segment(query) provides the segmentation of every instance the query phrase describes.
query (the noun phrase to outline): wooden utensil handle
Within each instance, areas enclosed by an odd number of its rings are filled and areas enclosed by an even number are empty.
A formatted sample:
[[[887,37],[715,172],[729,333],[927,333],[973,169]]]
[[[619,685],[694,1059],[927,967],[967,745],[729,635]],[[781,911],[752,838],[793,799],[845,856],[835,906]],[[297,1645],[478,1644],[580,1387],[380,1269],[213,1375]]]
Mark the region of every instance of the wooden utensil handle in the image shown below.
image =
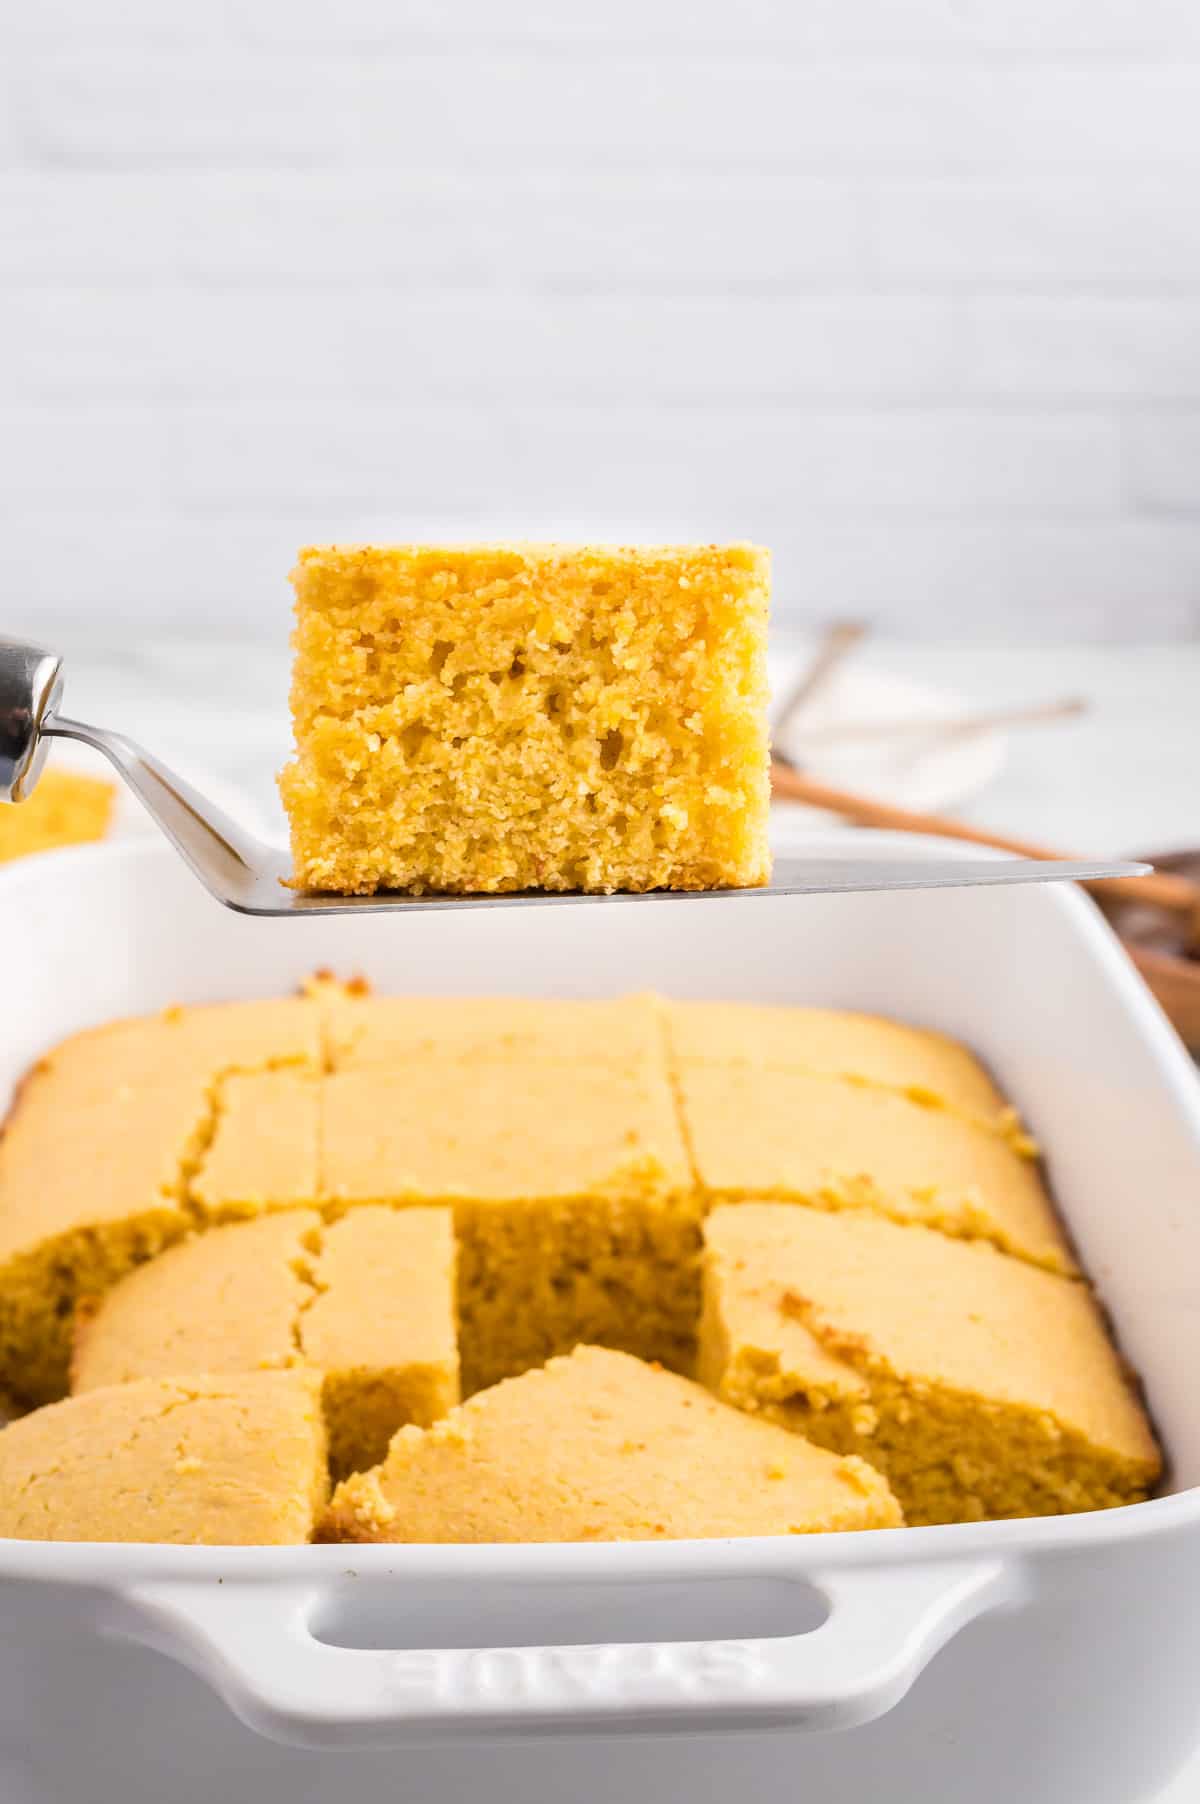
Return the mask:
[[[959,840],[1006,851],[1028,858],[1055,858],[1065,856],[1061,851],[971,826],[943,816],[909,810],[820,783],[776,761],[771,766],[772,788],[775,795],[835,813],[860,825],[914,832]],[[1142,878],[1118,878],[1102,880],[1087,886],[1099,894],[1156,905],[1194,917],[1200,908],[1200,886],[1175,874],[1157,872]]]

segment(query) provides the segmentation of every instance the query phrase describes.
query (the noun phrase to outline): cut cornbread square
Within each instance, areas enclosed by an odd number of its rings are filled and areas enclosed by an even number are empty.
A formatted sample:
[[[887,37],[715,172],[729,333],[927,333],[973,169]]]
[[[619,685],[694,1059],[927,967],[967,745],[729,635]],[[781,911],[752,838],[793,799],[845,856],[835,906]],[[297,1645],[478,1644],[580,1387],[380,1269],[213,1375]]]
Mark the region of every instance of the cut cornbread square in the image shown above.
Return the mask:
[[[55,1115],[68,1106],[101,1102],[126,1092],[190,1081],[212,1084],[219,1074],[293,1065],[319,1071],[322,1063],[321,1014],[314,1000],[294,997],[201,1006],[172,1006],[155,1015],[116,1021],[75,1034],[49,1050],[36,1064],[22,1085],[21,1102],[28,1109],[44,1107]]]
[[[841,1453],[859,1453],[887,1475],[910,1523],[927,1523],[1072,1512],[1142,1499],[1161,1470],[1157,1444],[1085,1285],[1006,1256],[985,1243],[967,1243],[856,1211],[835,1216],[777,1202],[718,1208],[705,1222],[705,1291],[698,1370],[719,1396]]]
[[[467,1062],[432,1058],[395,1071],[356,1070],[330,1076],[323,1087],[323,1193],[331,1210],[358,1202],[451,1203],[459,1242],[458,1288],[464,1387],[471,1390],[590,1338],[674,1362],[688,1359],[698,1303],[698,1211],[670,1088],[663,1068],[543,1060]]]
[[[29,854],[68,845],[102,840],[110,829],[116,801],[116,787],[113,782],[70,771],[51,769],[43,773],[31,798],[19,805],[0,809],[0,863]]]
[[[143,1378],[175,1377],[201,1371],[212,1374],[306,1365],[321,1372],[332,1469],[340,1473],[371,1465],[383,1456],[392,1433],[405,1422],[430,1423],[459,1400],[454,1311],[453,1238],[448,1210],[366,1208],[325,1229],[315,1211],[289,1210],[194,1235],[128,1275],[76,1321],[71,1387],[76,1394]]]
[[[395,1437],[384,1464],[339,1486],[319,1533],[326,1540],[412,1542],[545,1542],[774,1535],[895,1526],[901,1517],[887,1485],[860,1459],[839,1459],[725,1407],[689,1381],[618,1352],[587,1347],[479,1394],[430,1429],[405,1428]]]
[[[759,885],[769,874],[765,647],[769,591],[768,554],[747,545],[619,548],[534,545],[313,547],[301,551],[294,575],[297,617],[292,699],[297,756],[280,776],[299,887],[364,894],[382,888],[494,892],[529,888],[602,891]]]
[[[886,1090],[785,1069],[689,1060],[680,1062],[676,1075],[687,1137],[700,1185],[713,1201],[784,1197],[824,1209],[867,1207],[900,1220],[921,1222],[955,1235],[986,1238],[1008,1251],[1057,1269],[1072,1269],[1070,1254],[1034,1161],[996,1134],[952,1113],[925,1108]]]
[[[983,1066],[965,1046],[939,1033],[874,1016],[840,1010],[724,1002],[673,1002],[663,1005],[669,1043],[676,1059],[774,1066],[848,1079],[895,1090],[913,1100],[958,1111],[995,1126],[1008,1127],[1014,1113]]]
[[[251,1374],[152,1379],[101,1389],[48,1406],[9,1425],[0,1436],[0,1536],[26,1539],[226,1545],[294,1544],[309,1541],[329,1490],[317,1375],[303,1372],[261,1372]]]
[[[189,1186],[189,1198],[205,1219],[229,1220],[316,1202],[319,1191],[318,1137],[320,1110],[320,1079],[304,1071],[281,1070],[226,1077],[216,1088],[216,1116],[213,1137]]]
[[[298,1318],[314,1292],[306,1275],[310,1242],[321,1226],[315,1211],[295,1210],[194,1234],[133,1271],[99,1299],[80,1310],[75,1327],[70,1387],[75,1394],[139,1379],[179,1377],[198,1372],[222,1374],[283,1367],[298,1363]]]
[[[652,995],[636,995],[599,1001],[546,1000],[511,996],[466,996],[438,997],[362,995],[347,991],[326,993],[327,1057],[332,1069],[387,1068],[426,1057],[579,1060],[624,1064],[648,1059],[660,1063],[664,1055],[660,1004]]]
[[[450,1211],[436,1208],[395,1209],[368,1206],[356,1209],[321,1231],[311,1274],[316,1288],[298,1319],[298,1341],[302,1359],[323,1372],[332,1471],[337,1475],[368,1467],[383,1459],[392,1435],[404,1423],[428,1425],[459,1401],[459,1368],[455,1314],[455,1250]]]
[[[73,1308],[78,1297],[99,1295],[133,1266],[183,1236],[193,1220],[184,1200],[184,1175],[208,1124],[207,1088],[200,1082],[178,1082],[142,1092],[125,1092],[104,1102],[79,1103],[58,1116],[22,1093],[0,1140],[0,1387],[26,1403],[46,1402],[66,1389]]]

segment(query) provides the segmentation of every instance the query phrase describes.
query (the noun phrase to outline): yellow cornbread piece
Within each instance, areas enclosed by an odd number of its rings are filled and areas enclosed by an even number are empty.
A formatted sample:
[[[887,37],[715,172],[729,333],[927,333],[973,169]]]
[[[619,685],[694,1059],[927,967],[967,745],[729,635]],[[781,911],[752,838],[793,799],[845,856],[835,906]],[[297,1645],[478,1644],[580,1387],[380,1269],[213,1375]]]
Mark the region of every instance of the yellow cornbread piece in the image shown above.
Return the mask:
[[[101,1103],[78,1104],[61,1113],[18,1105],[0,1140],[0,1387],[26,1404],[49,1401],[65,1391],[73,1309],[77,1298],[100,1294],[133,1266],[180,1238],[191,1224],[184,1200],[184,1173],[207,1124],[208,1098],[201,1083],[175,1082],[152,1090],[124,1093]]]
[[[207,1154],[223,1072],[278,1066],[319,1068],[322,1059],[321,1010],[311,1001],[295,998],[166,1010],[155,1016],[118,1021],[73,1035],[42,1057],[21,1083],[0,1143],[0,1386],[29,1404],[50,1401],[65,1391],[73,1309],[77,1297],[98,1295],[133,1266],[185,1234],[195,1216],[188,1183]]]
[[[860,1212],[830,1215],[789,1204],[748,1204],[716,1209],[705,1223],[705,1298],[698,1371],[719,1396],[838,1452],[860,1454],[886,1474],[911,1524],[1036,1515],[1109,1507],[1142,1499],[1161,1469],[1154,1439],[1086,1286],[1003,1255],[985,1243],[966,1243]]]
[[[663,1055],[661,1000],[648,994],[593,1001],[538,999],[504,995],[435,997],[374,995],[331,987],[325,991],[327,1059],[332,1069],[391,1068],[429,1057],[456,1059],[581,1060],[622,1065],[647,1060],[661,1063]]]
[[[111,825],[116,801],[116,786],[110,781],[52,767],[43,773],[28,801],[0,809],[0,863],[29,854],[74,844],[103,840]]]
[[[459,1399],[459,1369],[455,1317],[455,1244],[448,1209],[362,1207],[321,1230],[310,1276],[317,1289],[298,1321],[299,1347],[303,1359],[325,1373],[324,1397],[330,1435],[330,1461],[335,1476],[368,1467],[381,1460],[396,1429],[406,1422],[426,1426],[445,1414]]]
[[[0,1436],[0,1536],[22,1539],[226,1545],[294,1544],[308,1541],[329,1490],[317,1376],[299,1371],[141,1381],[100,1390],[48,1406],[6,1426]]]
[[[473,1390],[590,1338],[679,1364],[690,1358],[698,1301],[698,1210],[665,1067],[647,1062],[626,1067],[584,1062],[429,1059],[389,1071],[362,1070],[333,1074],[323,1085],[322,1159],[325,1205],[333,1210],[364,1202],[451,1204],[459,1246],[458,1290],[464,1389]]]
[[[284,1367],[297,1363],[297,1323],[313,1292],[307,1276],[310,1238],[320,1229],[320,1217],[313,1211],[296,1210],[195,1234],[132,1272],[77,1316],[70,1382],[74,1394],[145,1378],[175,1378],[192,1373],[225,1374]]]
[[[296,884],[316,890],[364,894],[382,888],[496,892],[529,888],[600,891],[759,885],[769,874],[765,647],[769,594],[769,556],[747,545],[621,548],[502,544],[486,546],[309,547],[298,554],[292,704],[297,753],[279,780],[290,821]]]
[[[453,1297],[454,1250],[449,1214],[446,1210],[365,1208],[326,1229],[313,1211],[295,1210],[219,1228],[191,1238],[131,1273],[77,1323],[71,1387],[76,1394],[144,1378],[167,1378],[198,1371],[223,1374],[301,1365],[321,1372],[332,1467],[338,1474],[371,1465],[384,1456],[391,1434],[404,1422],[431,1423],[459,1400]]]
[[[303,1071],[279,1070],[229,1076],[218,1085],[216,1119],[212,1139],[190,1184],[189,1196],[205,1219],[224,1221],[317,1202],[320,1187],[318,1149],[320,1090],[317,1076]]]
[[[928,1106],[947,1108],[1006,1129],[1015,1114],[979,1061],[965,1046],[933,1030],[912,1027],[886,1018],[833,1009],[724,1002],[670,1002],[663,1005],[669,1042],[675,1059],[781,1068],[888,1088]]]
[[[1072,1270],[1071,1259],[1035,1162],[996,1134],[952,1113],[927,1108],[886,1090],[785,1069],[689,1060],[679,1063],[676,1076],[686,1135],[699,1183],[713,1202],[763,1198],[789,1199],[822,1209],[869,1208],[903,1221],[919,1221],[953,1235],[984,1238],[1013,1253],[1055,1269]]]
[[[589,1541],[786,1534],[895,1526],[901,1517],[887,1485],[861,1460],[834,1457],[725,1407],[689,1381],[616,1352],[581,1346],[572,1354],[479,1394],[429,1430],[401,1429],[382,1465],[339,1486],[319,1533],[327,1540],[411,1542]]]

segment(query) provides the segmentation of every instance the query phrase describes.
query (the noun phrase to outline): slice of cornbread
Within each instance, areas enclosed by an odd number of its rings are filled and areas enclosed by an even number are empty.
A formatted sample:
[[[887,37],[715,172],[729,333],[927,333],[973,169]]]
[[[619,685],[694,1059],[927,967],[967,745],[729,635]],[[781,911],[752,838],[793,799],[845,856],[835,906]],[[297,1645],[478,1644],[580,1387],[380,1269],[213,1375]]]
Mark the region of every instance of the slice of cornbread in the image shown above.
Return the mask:
[[[35,1065],[21,1086],[20,1105],[27,1113],[44,1105],[53,1116],[79,1104],[100,1103],[128,1092],[184,1082],[214,1083],[218,1075],[295,1066],[318,1071],[323,1062],[320,1006],[310,998],[294,997],[199,1006],[172,1006],[155,1015],[118,1020],[74,1034],[49,1050]]]
[[[198,1371],[223,1374],[302,1365],[321,1372],[331,1465],[338,1474],[369,1466],[383,1457],[392,1433],[404,1423],[431,1423],[458,1401],[458,1368],[454,1318],[454,1247],[449,1214],[446,1210],[363,1208],[328,1228],[313,1211],[294,1210],[222,1227],[192,1237],[130,1274],[77,1321],[71,1387],[76,1394],[144,1378],[167,1378]]]
[[[48,1108],[49,1089],[18,1104],[0,1140],[0,1388],[28,1404],[60,1397],[66,1388],[73,1308],[78,1297],[100,1294],[134,1265],[182,1237],[192,1223],[184,1198],[185,1175],[208,1126],[208,1094],[203,1083],[176,1081],[149,1090],[123,1092],[102,1102],[78,1103],[60,1113]]]
[[[691,1382],[616,1352],[581,1346],[573,1354],[481,1393],[429,1430],[401,1429],[381,1466],[347,1481],[337,1489],[320,1532],[328,1540],[414,1542],[525,1542],[650,1539],[785,1534],[896,1526],[901,1517],[887,1484],[861,1460],[837,1458],[724,1407]]]
[[[112,782],[65,770],[49,769],[43,773],[32,796],[24,803],[0,809],[0,863],[29,854],[69,845],[103,840],[111,825],[116,801],[116,786]]]
[[[687,1138],[699,1183],[713,1202],[761,1198],[789,1199],[822,1209],[869,1208],[903,1221],[918,1221],[958,1236],[988,1238],[1003,1249],[1055,1269],[1072,1270],[1069,1252],[1034,1161],[1001,1136],[947,1111],[929,1109],[887,1090],[786,1069],[685,1060],[675,1072]]]
[[[195,1234],[130,1273],[103,1296],[81,1308],[75,1326],[70,1388],[76,1394],[144,1378],[175,1378],[192,1373],[228,1374],[289,1366],[298,1362],[298,1323],[315,1292],[309,1278],[310,1244],[320,1229],[320,1217],[314,1211],[294,1210]]]
[[[767,553],[746,545],[636,548],[496,545],[471,547],[327,547],[302,550],[293,578],[298,602],[292,701],[297,754],[281,776],[298,886],[365,894],[380,888],[494,892],[530,888],[601,891],[758,885],[769,876],[765,649],[769,583]]]
[[[51,1405],[8,1425],[0,1435],[0,1536],[24,1539],[226,1545],[294,1544],[308,1541],[329,1490],[317,1376],[300,1372],[265,1372],[226,1378],[208,1376],[144,1381],[99,1390]]]
[[[1161,1469],[1155,1441],[1085,1285],[1002,1255],[986,1243],[963,1243],[917,1226],[903,1226],[860,1211],[834,1216],[779,1202],[718,1208],[705,1223],[705,1303],[700,1336],[699,1375],[725,1400],[794,1430],[834,1451],[860,1454],[887,1475],[910,1523],[929,1523],[1080,1511],[1142,1499]]]
[[[333,1069],[390,1068],[428,1057],[457,1059],[578,1060],[622,1065],[647,1060],[662,1062],[663,1034],[660,1001],[649,993],[593,1002],[501,996],[379,996],[332,988],[325,991],[327,1060]]]
[[[449,1210],[433,1208],[393,1209],[363,1206],[322,1230],[310,1274],[316,1289],[298,1320],[299,1349],[304,1360],[325,1373],[324,1397],[330,1436],[330,1461],[335,1476],[372,1466],[384,1457],[392,1435],[403,1423],[430,1425],[459,1401],[459,1368],[455,1316],[455,1246]]]
[[[332,1210],[363,1202],[451,1204],[459,1243],[458,1291],[464,1388],[476,1389],[590,1338],[676,1364],[690,1359],[698,1302],[698,1207],[664,1066],[645,1062],[628,1066],[543,1059],[466,1061],[431,1057],[391,1071],[363,1070],[333,1074],[323,1085],[322,1158],[325,1205]]]
[[[211,1141],[189,1186],[189,1197],[204,1218],[221,1222],[317,1202],[319,1191],[318,1137],[320,1106],[319,1078],[313,1073],[292,1069],[233,1075],[219,1082],[215,1092],[216,1115]]]
[[[1015,1115],[985,1069],[965,1046],[939,1033],[883,1018],[840,1010],[724,1002],[673,1002],[663,1005],[669,1042],[676,1060],[747,1064],[835,1077],[894,1090],[927,1106],[948,1108],[1007,1131]]]

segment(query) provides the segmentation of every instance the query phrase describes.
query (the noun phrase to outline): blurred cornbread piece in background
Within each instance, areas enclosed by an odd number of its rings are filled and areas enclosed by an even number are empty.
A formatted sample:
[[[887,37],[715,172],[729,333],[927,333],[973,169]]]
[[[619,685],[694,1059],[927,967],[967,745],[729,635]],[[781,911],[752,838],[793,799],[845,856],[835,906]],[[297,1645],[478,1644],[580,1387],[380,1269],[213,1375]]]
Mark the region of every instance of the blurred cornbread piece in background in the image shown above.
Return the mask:
[[[725,1002],[671,1002],[662,1005],[674,1058],[797,1070],[892,1089],[928,1106],[950,1108],[1008,1132],[1015,1114],[982,1065],[964,1045],[942,1034],[876,1016],[832,1009]]]
[[[332,1074],[323,1084],[322,1159],[326,1208],[336,1211],[361,1202],[451,1204],[459,1246],[458,1290],[464,1389],[474,1390],[591,1338],[676,1364],[690,1359],[699,1299],[699,1213],[664,1060],[617,1065],[586,1060],[429,1058],[388,1070],[365,1069]]]
[[[769,877],[766,636],[769,595],[769,555],[750,545],[616,548],[494,544],[472,547],[314,547],[301,551],[294,575],[297,617],[292,695],[296,756],[280,776],[299,887],[368,894],[380,888],[490,892],[532,889],[605,891],[760,885]]]
[[[190,1184],[189,1195],[202,1215],[211,1220],[224,1221],[317,1202],[320,1188],[318,1149],[320,1101],[319,1079],[315,1073],[291,1070],[271,1070],[230,1076],[217,1084],[211,1141]]]
[[[708,1217],[698,1373],[724,1400],[783,1425],[835,1451],[860,1454],[887,1475],[911,1524],[1036,1515],[1112,1506],[1144,1498],[1162,1464],[1153,1437],[1086,1285],[1008,1257],[985,1243],[965,1243],[916,1226],[902,1226],[862,1211],[828,1214],[784,1202],[718,1208]]]
[[[0,1536],[27,1539],[225,1545],[293,1544],[309,1541],[328,1492],[325,1440],[317,1375],[304,1372],[262,1372],[228,1377],[200,1376],[117,1385],[53,1404],[8,1425],[0,1436]]]
[[[803,1533],[897,1525],[901,1516],[887,1484],[862,1460],[837,1458],[720,1404],[693,1383],[623,1354],[587,1346],[477,1395],[429,1430],[404,1429],[395,1437],[383,1466],[350,1479],[336,1491],[320,1533],[327,1540],[403,1542],[518,1542],[622,1540]]]
[[[1034,1161],[991,1130],[945,1110],[926,1107],[885,1089],[781,1068],[691,1059],[678,1062],[676,1080],[686,1137],[700,1185],[709,1200],[788,1199],[825,1210],[868,1208],[902,1221],[917,1221],[951,1235],[990,1240],[1007,1251],[1055,1269],[1073,1270],[1069,1251]]]
[[[448,1210],[366,1208],[328,1227],[314,1211],[292,1210],[196,1235],[131,1273],[77,1321],[71,1387],[76,1394],[134,1380],[306,1366],[321,1372],[331,1466],[339,1474],[372,1465],[383,1457],[392,1434],[404,1423],[428,1424],[459,1400],[454,1310],[454,1243]]]
[[[44,771],[28,801],[0,809],[0,863],[66,845],[103,840],[111,825],[116,803],[116,787],[111,781],[52,768]]]

